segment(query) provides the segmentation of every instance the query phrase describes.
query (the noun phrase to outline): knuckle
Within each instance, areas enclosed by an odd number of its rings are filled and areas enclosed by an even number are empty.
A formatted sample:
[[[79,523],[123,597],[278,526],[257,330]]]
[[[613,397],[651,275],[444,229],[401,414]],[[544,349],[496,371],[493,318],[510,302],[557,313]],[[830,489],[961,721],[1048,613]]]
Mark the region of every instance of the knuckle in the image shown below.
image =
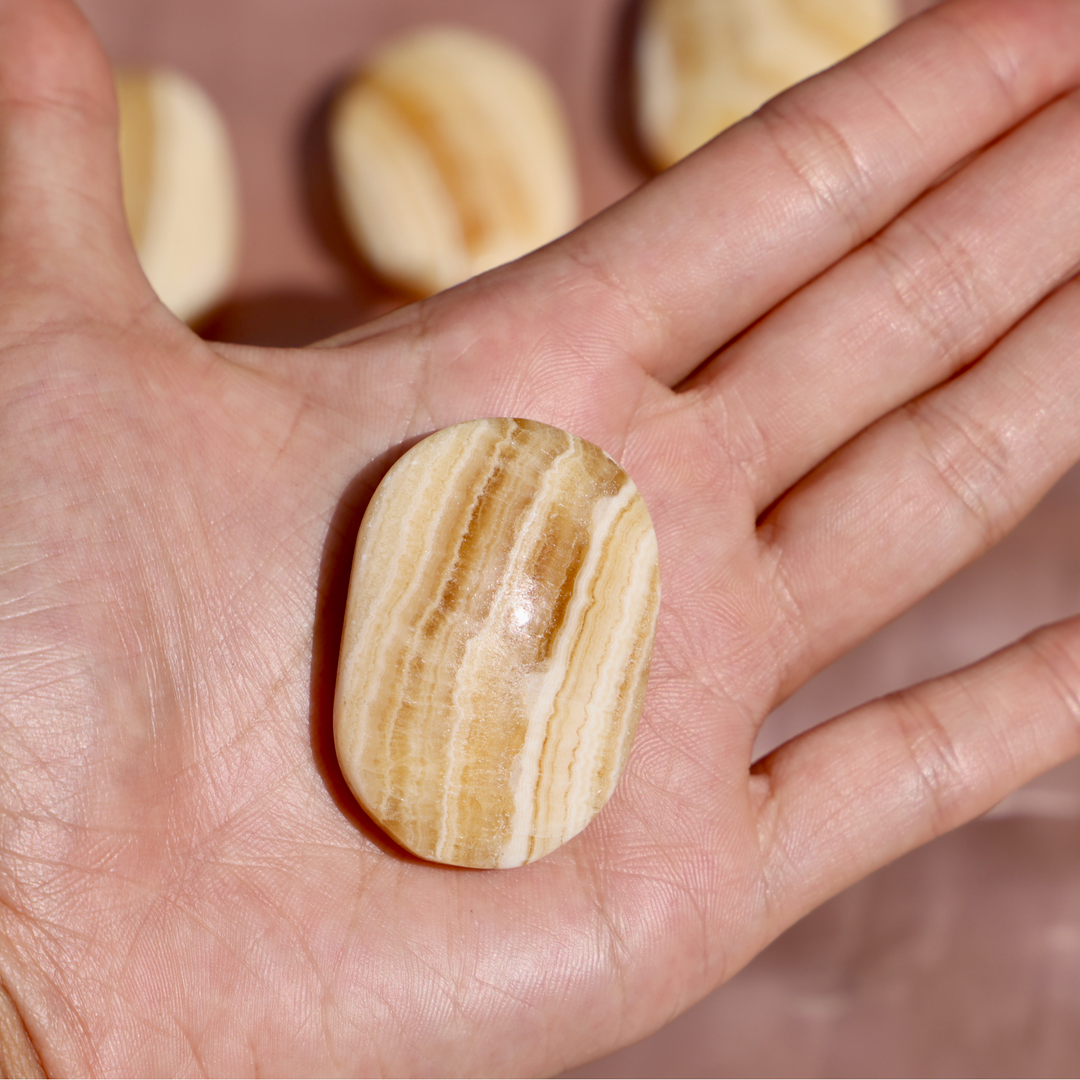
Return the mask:
[[[842,128],[808,107],[803,101],[804,94],[797,88],[765,103],[756,115],[782,161],[809,195],[816,208],[843,222],[853,243],[860,241],[869,227],[872,213],[872,179],[868,166]]]
[[[899,736],[906,748],[914,781],[913,800],[924,808],[933,835],[940,835],[958,824],[956,810],[959,794],[966,789],[967,768],[958,747],[938,712],[922,694],[906,694],[896,702],[896,714]]]
[[[929,396],[911,403],[904,409],[923,447],[933,476],[943,490],[945,506],[960,508],[972,518],[987,547],[999,540],[1020,517],[1020,510],[1011,500],[1009,479],[1013,473],[1014,456],[1009,440],[1002,432],[970,415],[957,414],[945,401]]]
[[[868,246],[880,271],[891,289],[903,329],[914,329],[947,365],[953,366],[970,352],[990,314],[981,300],[980,271],[978,262],[957,237],[938,232],[912,218],[900,218]]]
[[[1040,667],[1046,683],[1071,717],[1076,728],[1080,731],[1080,660],[1076,653],[1076,638],[1072,635],[1065,637],[1058,632],[1056,627],[1048,627],[1031,635],[1026,642]]]

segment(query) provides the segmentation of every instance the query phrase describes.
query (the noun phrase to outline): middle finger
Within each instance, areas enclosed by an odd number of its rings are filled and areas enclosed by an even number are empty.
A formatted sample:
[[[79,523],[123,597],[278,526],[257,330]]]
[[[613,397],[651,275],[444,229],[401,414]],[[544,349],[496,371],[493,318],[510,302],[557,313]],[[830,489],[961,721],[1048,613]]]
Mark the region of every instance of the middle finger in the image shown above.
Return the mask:
[[[946,379],[978,357],[1036,304],[1075,272],[1080,259],[1080,136],[1080,97],[1076,92],[1042,111],[920,200],[889,227],[784,303],[704,369],[686,388],[682,405],[721,415],[734,458],[743,465],[759,513],[822,460],[879,417]]]

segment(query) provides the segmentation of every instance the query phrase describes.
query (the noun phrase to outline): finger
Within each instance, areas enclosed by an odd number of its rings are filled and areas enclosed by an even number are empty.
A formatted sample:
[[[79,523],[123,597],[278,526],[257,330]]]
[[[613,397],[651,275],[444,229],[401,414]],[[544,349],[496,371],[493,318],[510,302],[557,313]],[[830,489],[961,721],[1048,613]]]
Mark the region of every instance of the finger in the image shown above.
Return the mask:
[[[778,695],[782,696],[975,558],[1009,531],[1080,455],[1080,427],[1075,423],[1080,394],[1080,285],[1074,280],[1050,297],[968,372],[889,415],[830,459],[783,499],[761,524],[765,559],[773,568],[774,595],[790,660]]]
[[[42,303],[89,302],[106,311],[132,276],[134,259],[124,220],[120,188],[115,101],[111,71],[85,20],[68,0],[3,0],[0,4],[0,287],[8,314],[26,313],[28,291],[39,293],[34,309],[40,316]]]
[[[1080,751],[1080,617],[1040,631],[972,667],[863,706],[785,744],[753,767],[751,785],[760,806],[760,826],[767,867],[767,892],[777,933],[822,901],[908,851],[988,810],[1015,788]]]
[[[575,290],[559,289],[544,311],[571,326],[599,308],[602,322],[621,327],[618,347],[667,384],[678,382],[717,349],[798,288],[877,231],[951,167],[1080,79],[1080,52],[1073,46],[1080,29],[1080,4],[1048,0],[957,0],[920,16],[836,68],[792,90],[569,237],[563,247],[580,269]]]
[[[703,408],[715,414],[710,426],[724,425],[736,459],[742,462],[760,512],[807,471],[881,415],[944,380],[977,357],[1048,293],[1072,276],[1080,262],[1080,157],[1080,96],[1075,93],[1045,109],[917,203],[881,233],[779,307],[734,344],[692,382]]]
[[[424,302],[420,316],[416,307],[323,343],[340,349],[360,342],[377,351],[384,370],[404,356],[401,340],[420,338],[408,356],[427,355],[424,372],[430,400],[465,397],[480,388],[486,409],[538,409],[566,427],[587,420],[590,403],[626,394],[629,362],[636,376],[677,383],[726,341],[879,229],[950,168],[1080,79],[1080,55],[1068,39],[1080,29],[1080,6],[1064,0],[956,0],[905,25],[838,68],[808,81],[558,243]],[[300,373],[312,391],[356,401],[353,376],[317,358]],[[636,385],[629,389],[650,408],[667,400]],[[501,342],[496,380],[483,345]],[[429,344],[437,338],[453,346],[432,357]]]

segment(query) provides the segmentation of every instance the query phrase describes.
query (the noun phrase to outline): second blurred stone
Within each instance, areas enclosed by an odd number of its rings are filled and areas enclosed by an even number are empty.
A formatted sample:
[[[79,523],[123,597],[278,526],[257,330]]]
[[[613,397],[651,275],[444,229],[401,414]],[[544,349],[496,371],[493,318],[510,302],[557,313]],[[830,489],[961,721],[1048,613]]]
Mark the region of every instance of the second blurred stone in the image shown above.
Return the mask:
[[[579,200],[577,176],[568,132],[560,104],[545,75],[531,61],[506,46],[470,31],[433,27],[392,43],[347,85],[337,101],[330,119],[331,154],[343,216],[357,249],[378,275],[409,292],[425,296],[520,256],[552,240],[577,224]]]

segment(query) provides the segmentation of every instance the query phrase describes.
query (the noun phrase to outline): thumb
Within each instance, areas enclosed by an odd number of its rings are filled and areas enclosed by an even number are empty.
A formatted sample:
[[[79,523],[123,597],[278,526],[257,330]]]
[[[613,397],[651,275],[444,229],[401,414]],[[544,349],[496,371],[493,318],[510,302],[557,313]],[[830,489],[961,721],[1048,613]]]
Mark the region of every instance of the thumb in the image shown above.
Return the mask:
[[[152,295],[142,277],[127,230],[121,195],[115,92],[111,69],[84,17],[69,0],[0,0],[0,311],[21,321],[62,318],[91,311],[102,317],[123,314]]]

